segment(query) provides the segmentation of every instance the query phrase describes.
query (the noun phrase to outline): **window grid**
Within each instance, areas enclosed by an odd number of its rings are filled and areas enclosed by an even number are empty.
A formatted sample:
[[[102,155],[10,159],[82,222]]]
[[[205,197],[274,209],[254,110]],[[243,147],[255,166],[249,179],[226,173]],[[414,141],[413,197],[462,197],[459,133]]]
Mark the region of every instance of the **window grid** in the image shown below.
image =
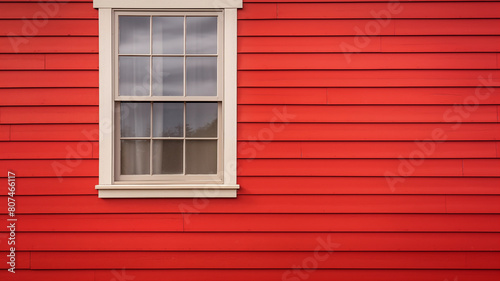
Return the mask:
[[[187,85],[186,81],[187,73],[187,57],[217,57],[217,77],[220,75],[220,67],[219,54],[221,46],[220,38],[221,34],[219,14],[190,14],[183,15],[183,54],[154,54],[153,49],[153,17],[181,17],[178,15],[150,15],[149,18],[149,54],[123,54],[116,50],[117,60],[121,57],[133,56],[138,57],[149,57],[149,67],[150,71],[149,84],[149,96],[120,96],[118,86],[116,91],[115,100],[117,104],[117,124],[119,137],[116,143],[117,151],[117,155],[120,156],[120,152],[121,140],[149,140],[149,176],[152,179],[161,179],[157,176],[164,176],[169,177],[178,175],[180,174],[154,174],[154,140],[172,140],[176,139],[183,140],[182,167],[182,176],[187,178],[196,179],[196,175],[186,173],[187,164],[186,159],[187,140],[217,140],[217,180],[221,177],[222,141],[220,138],[222,126],[222,104],[219,97],[220,93],[220,78],[217,78],[217,92],[215,96],[187,96]],[[183,57],[183,96],[153,96],[153,62],[155,57]],[[217,17],[217,54],[187,54],[187,16]],[[119,109],[121,101],[138,102],[142,101],[150,103],[150,127],[149,138],[143,137],[122,137],[119,129],[120,125]],[[187,102],[195,102],[217,102],[217,137],[187,137],[187,125],[186,121],[187,107]],[[153,103],[157,102],[183,102],[183,137],[154,137]],[[118,166],[117,172],[118,180],[128,180],[134,177],[145,179],[142,175],[122,175]],[[209,183],[214,181],[214,174],[203,174],[200,176],[210,178]],[[148,17],[140,14],[123,14],[123,16],[137,16]],[[118,157],[117,166],[122,162]],[[160,178],[165,180],[165,177]]]

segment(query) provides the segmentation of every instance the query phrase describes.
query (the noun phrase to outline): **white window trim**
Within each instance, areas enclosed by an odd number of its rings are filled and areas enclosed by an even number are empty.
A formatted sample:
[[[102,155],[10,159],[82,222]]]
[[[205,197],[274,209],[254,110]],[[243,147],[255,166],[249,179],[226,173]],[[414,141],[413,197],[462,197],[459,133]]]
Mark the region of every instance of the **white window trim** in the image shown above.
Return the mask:
[[[237,159],[236,150],[237,90],[237,8],[242,8],[242,0],[144,0],[140,1],[132,0],[94,0],[94,7],[99,9],[99,129],[100,133],[99,142],[99,183],[96,187],[101,198],[234,198],[240,186],[236,183]],[[136,9],[199,9],[216,8],[223,9],[223,33],[224,41],[223,48],[224,52],[223,73],[223,139],[223,184],[218,184],[122,184],[116,184],[114,174],[114,108],[113,85],[113,32],[114,28],[113,17],[114,9],[128,9]]]

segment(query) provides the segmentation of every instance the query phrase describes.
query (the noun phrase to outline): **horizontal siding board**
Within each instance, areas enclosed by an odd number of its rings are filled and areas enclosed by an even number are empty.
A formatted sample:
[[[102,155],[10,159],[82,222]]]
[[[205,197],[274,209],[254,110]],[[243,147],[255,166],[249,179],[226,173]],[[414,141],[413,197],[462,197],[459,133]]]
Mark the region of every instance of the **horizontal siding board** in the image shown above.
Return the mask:
[[[6,142],[4,143],[0,142],[0,159],[51,159],[78,158],[83,159],[98,158],[98,155],[94,155],[93,148],[93,142],[85,142],[80,142]]]
[[[238,108],[238,122],[282,122],[297,123],[301,122],[314,123],[407,123],[417,122],[420,123],[429,122],[448,123],[489,122],[498,122],[498,117],[497,106],[492,105],[476,106],[465,105],[441,106],[405,106],[401,105],[389,106],[385,105],[375,106],[350,106],[344,105],[340,106],[330,105],[327,106],[317,105],[310,106],[306,105],[289,105],[285,106],[269,105],[240,105]]]
[[[62,123],[66,124],[73,123],[99,123],[98,106],[67,106],[63,107],[59,106],[36,106],[34,107],[0,107],[0,124],[41,124]]]
[[[449,141],[462,140],[470,140],[474,141],[485,140],[493,141],[500,139],[500,124],[432,124],[311,124],[305,123],[287,124],[282,131],[272,131],[269,134],[270,126],[266,123],[241,123],[238,127],[238,141],[253,140],[269,141],[271,135],[273,140],[279,140],[288,141],[292,140],[315,141],[335,140],[350,141],[395,141],[402,140],[411,141],[429,139],[439,139],[444,138]],[[12,125],[12,138],[16,139],[16,127]]]
[[[99,64],[99,59],[98,54],[45,54],[46,60],[46,64],[45,68],[48,70],[65,70],[63,69],[72,70],[98,70]]]
[[[364,232],[368,231],[373,232],[500,232],[500,216],[488,214],[475,215],[471,214],[313,214],[263,214],[259,215],[249,214],[203,214],[185,214],[185,231],[204,232],[236,231],[249,232],[271,232],[275,231],[286,232]]]
[[[0,53],[68,53],[98,53],[98,36],[93,37],[25,37],[27,38],[0,37]]]
[[[78,281],[95,281],[95,272],[92,270],[46,270],[42,271],[38,270],[20,270],[16,269],[15,275],[5,270],[0,271],[0,277],[3,280],[21,281],[36,280],[40,280],[63,281],[67,280]],[[64,0],[57,0],[60,1],[66,1]],[[29,1],[34,1],[32,0],[26,0]]]
[[[53,3],[51,4],[40,2],[35,5],[32,3],[0,3],[0,18],[5,19],[21,19],[29,15],[33,18],[38,18],[43,24],[43,20],[56,18],[73,19],[97,19],[98,13],[91,3]]]
[[[0,106],[40,106],[63,105],[71,106],[88,105],[98,105],[98,88],[20,88],[18,89],[0,89]]]
[[[97,195],[97,191],[94,187],[98,184],[98,177],[79,177],[71,178],[67,177],[65,178],[16,178],[16,184],[23,187],[16,190],[16,196],[31,195]]]
[[[313,159],[256,159],[252,161],[239,160],[239,175],[246,176],[385,176],[389,173],[395,176],[460,176],[463,174],[462,165],[462,160],[458,159],[427,159],[425,160],[417,159],[413,162],[419,165],[412,164],[408,161],[406,162],[401,159]],[[470,172],[468,176],[477,176],[478,173]],[[407,166],[412,168],[402,168],[405,162]],[[498,173],[494,176],[500,176],[500,173]],[[493,176],[489,173],[487,176]]]
[[[34,54],[15,54],[17,55],[10,54],[6,55],[2,54],[0,56],[0,70],[19,70],[26,69],[37,70],[41,70],[45,68],[45,59],[44,55]]]
[[[158,232],[183,231],[183,216],[181,213],[171,214],[100,214],[93,214],[92,210],[88,210],[90,214],[85,214],[33,215],[17,215],[18,219],[26,222],[18,225],[17,231],[22,232],[76,232],[80,233],[93,232],[152,232],[150,231]]]
[[[488,175],[493,175],[495,176],[500,175],[500,159],[464,159],[464,175],[466,176],[474,174],[481,176]]]
[[[374,23],[374,19],[358,20],[282,20],[238,20],[238,36],[354,36],[358,35],[365,36],[367,34],[386,36],[391,35],[500,35],[500,19],[448,19],[444,20],[434,19],[396,19],[389,22],[384,26],[378,24],[375,30],[365,29]]]
[[[104,269],[110,269],[122,267],[134,269],[187,268],[280,268],[286,269],[295,263],[311,256],[309,252],[270,252],[263,254],[259,252],[199,252],[195,253],[185,252],[121,252],[119,256],[111,252],[31,252],[31,269],[89,269],[93,268]],[[367,252],[332,252],[330,258],[318,264],[318,268],[353,268],[422,269],[500,269],[500,253],[496,252],[385,252],[378,253]]]
[[[30,263],[31,253],[29,252],[15,252],[15,271],[22,269],[29,269],[31,265]],[[0,267],[1,271],[6,272],[11,275],[11,276],[16,274],[14,273],[8,272],[7,269],[11,267],[10,266],[7,262],[9,262],[11,258],[6,256],[10,254],[10,251],[3,251],[1,252],[0,253]],[[6,241],[4,241],[4,244],[6,244]]]
[[[471,87],[467,88],[238,88],[238,105],[253,104],[295,104],[299,105],[318,104],[337,104],[341,105],[352,104],[378,104],[382,105],[421,104],[438,105],[447,104],[451,105],[460,104],[464,104],[467,99],[476,95],[477,87]],[[479,89],[480,97],[484,92],[485,98],[481,99],[477,99],[478,104],[500,104],[500,92],[495,89],[491,92],[485,89]]]
[[[14,141],[99,141],[99,128],[98,124],[41,124],[39,125],[11,125],[11,140]]]
[[[312,70],[306,71],[302,70],[284,71],[238,71],[238,86],[241,87],[420,87],[424,86],[429,87],[482,87],[482,81],[487,78],[490,87],[500,83],[500,72],[497,70],[382,70],[355,70],[351,71],[331,70]],[[359,77],[364,77],[364,79],[359,79]],[[486,89],[482,92],[486,94]]]
[[[46,23],[38,28],[35,24],[35,20],[31,19],[19,20],[0,20],[0,36],[9,36],[11,44],[18,45],[25,44],[31,36],[98,36],[98,22],[96,19],[88,20],[66,20],[50,19],[43,23]]]
[[[7,277],[14,281],[27,280],[43,280],[64,281],[70,279],[76,281],[104,281],[125,279],[144,280],[157,280],[168,278],[174,280],[196,281],[199,280],[199,276],[203,276],[203,280],[209,281],[228,280],[250,281],[255,280],[279,280],[283,277],[284,269],[234,269],[214,270],[208,269],[186,270],[159,270],[141,270],[123,269],[103,270],[18,270],[15,274],[9,273],[5,270],[0,272],[0,278]],[[426,281],[431,279],[446,280],[452,280],[456,277],[461,281],[476,281],[479,279],[483,281],[497,281],[500,274],[499,270],[393,270],[371,270],[367,269],[361,270],[329,270],[319,269],[314,271],[314,274],[309,275],[308,280],[315,281],[329,281],[333,279],[337,281],[398,281],[402,280],[413,281]],[[297,263],[301,263],[300,259]],[[294,275],[290,277],[298,277]]]
[[[244,142],[242,141],[238,143],[238,158],[249,160],[263,158],[316,158],[320,159],[325,158],[359,158],[363,159],[370,158],[394,158],[405,157],[410,158],[417,151],[424,153],[425,158],[497,158],[497,153],[496,148],[499,142],[399,142],[263,142]]]
[[[500,213],[500,196],[488,195],[363,195],[309,195],[305,196],[287,195],[240,195],[237,201],[230,201],[222,199],[212,199],[206,207],[201,208],[198,202],[191,199],[176,199],[151,201],[147,199],[129,199],[106,201],[104,202],[92,195],[87,196],[64,196],[64,200],[59,196],[19,196],[17,200],[22,209],[18,210],[17,214],[58,213],[56,214],[103,213],[177,213],[181,212],[185,215],[189,213],[197,214],[201,212],[212,213],[447,213],[459,213],[463,212],[474,213]],[[446,200],[454,196],[460,196],[466,204],[447,210]],[[7,205],[7,199],[4,195],[1,200]],[[165,202],[174,202],[169,205]],[[1,213],[6,214],[6,210]]]
[[[458,52],[500,52],[500,36],[470,36],[394,36],[372,37],[366,38],[362,42],[360,37],[352,36],[330,37],[311,36],[305,37],[301,36],[263,37],[238,37],[238,51],[241,53],[344,53],[349,46],[357,47],[352,50],[358,53],[376,52],[399,53],[412,52],[416,53],[439,52],[447,52],[451,53]],[[359,49],[359,42],[363,43]]]
[[[71,154],[71,157],[64,158],[57,160],[0,160],[0,171],[6,175],[8,170],[14,170],[19,171],[17,176],[22,177],[76,177],[85,177],[92,176],[90,177],[98,176],[98,159],[80,159],[78,152]]]
[[[47,87],[98,87],[98,71],[34,71],[0,71],[0,87],[5,88],[15,88],[24,87],[28,88]],[[29,76],[29,81],[25,78]]]
[[[0,125],[0,141],[5,141],[10,140],[10,134],[11,126],[9,125]]]
[[[403,181],[399,181],[393,187],[389,186],[388,181],[385,177],[271,177],[239,176],[238,181],[241,187],[239,194],[500,194],[500,178],[496,177],[486,178],[474,178],[452,177],[443,178],[429,177],[415,177],[407,178]]]
[[[277,4],[277,17],[287,19],[299,19],[322,18],[334,19],[345,18],[373,18],[381,21],[402,18],[436,18],[440,19],[451,18],[500,18],[500,3],[484,2],[448,3],[402,3],[394,2],[392,3],[366,3],[364,4],[354,3],[283,3]]]
[[[18,215],[25,223],[17,225],[19,233],[63,232],[80,233],[129,233],[178,232],[183,230],[187,232],[206,233],[236,232],[240,233],[251,232],[283,232],[287,234],[293,232],[307,233],[312,232],[377,232],[384,233],[389,232],[468,233],[498,233],[500,229],[500,215],[482,214],[285,214],[231,214],[225,213],[217,214],[203,213],[201,209],[199,213],[155,214],[151,213],[133,214],[46,214]],[[129,220],[136,223],[122,223]],[[139,223],[143,221],[148,223]]]
[[[500,233],[494,233],[243,233],[178,233],[38,233],[28,233],[20,232],[17,237],[25,242],[17,247],[16,251],[215,251],[314,251],[318,244],[318,239],[335,241],[340,246],[334,249],[339,252],[352,251],[500,251]],[[1,250],[7,250],[7,245],[2,245]]]
[[[431,54],[426,53],[420,54],[364,54],[359,54],[251,54],[240,54],[238,57],[238,70],[322,70],[345,69],[435,69],[497,69],[497,55],[493,53],[461,53],[439,54],[435,53]]]

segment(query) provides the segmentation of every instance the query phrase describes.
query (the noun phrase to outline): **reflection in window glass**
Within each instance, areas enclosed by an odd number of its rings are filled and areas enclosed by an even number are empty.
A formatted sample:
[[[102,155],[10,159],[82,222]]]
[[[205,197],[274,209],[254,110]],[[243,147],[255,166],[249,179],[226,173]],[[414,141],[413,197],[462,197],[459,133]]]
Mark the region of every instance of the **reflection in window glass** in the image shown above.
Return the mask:
[[[150,140],[121,140],[121,174],[126,175],[131,175],[150,174]]]
[[[186,96],[217,96],[217,57],[187,57],[186,60]]]
[[[153,174],[183,174],[183,140],[155,140],[153,143]]]
[[[186,140],[186,174],[217,174],[217,140]]]
[[[184,17],[153,17],[153,54],[184,54]]]
[[[183,137],[184,133],[183,129],[184,127],[184,102],[154,102],[153,105],[153,137]]]
[[[151,125],[150,124],[150,118],[151,104],[148,102],[120,102],[120,128],[122,137],[149,137]]]
[[[183,96],[183,67],[184,59],[181,57],[153,57],[153,74],[152,78],[153,96]]]
[[[206,102],[204,103],[192,102],[190,103],[186,103],[186,137],[217,137],[217,115],[218,107],[216,102]]]
[[[139,57],[119,56],[119,96],[150,96],[150,57]]]
[[[119,19],[119,54],[150,54],[150,17],[120,16]]]
[[[186,17],[186,54],[217,54],[217,17]]]

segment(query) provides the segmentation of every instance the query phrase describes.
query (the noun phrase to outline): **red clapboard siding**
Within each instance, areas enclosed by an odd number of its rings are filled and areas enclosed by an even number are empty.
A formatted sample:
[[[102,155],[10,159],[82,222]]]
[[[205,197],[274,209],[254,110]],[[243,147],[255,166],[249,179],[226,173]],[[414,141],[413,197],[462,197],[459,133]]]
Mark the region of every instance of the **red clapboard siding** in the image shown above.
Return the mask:
[[[498,122],[497,106],[478,106],[471,109],[471,106],[466,105],[442,106],[404,106],[400,105],[394,106],[336,106],[332,105],[326,106],[316,105],[312,106],[304,105],[290,105],[286,106],[266,105],[240,105],[238,108],[238,122],[282,122],[297,123],[301,122],[322,123],[340,122],[343,123],[371,123],[388,122],[393,123],[416,122],[449,122],[456,123],[459,117],[461,122]],[[465,112],[462,117],[461,112]]]
[[[16,272],[20,269],[26,269],[31,268],[31,254],[28,252],[17,252],[16,250],[15,255],[15,268]],[[4,251],[0,252],[0,267],[1,271],[7,272],[11,275],[15,275],[15,273],[8,272],[7,269],[11,267],[6,263],[10,261],[10,257],[6,256],[10,254],[10,248],[9,251]],[[7,244],[5,240],[3,244]]]
[[[8,88],[29,87],[98,87],[98,71],[0,71],[0,87]],[[31,77],[27,81],[26,77]]]
[[[307,280],[316,281],[329,281],[333,279],[339,281],[397,281],[401,280],[414,281],[425,281],[435,277],[439,280],[451,280],[455,277],[462,281],[475,281],[477,277],[485,281],[496,281],[500,275],[498,270],[483,270],[479,271],[457,270],[372,270],[365,269],[361,270],[325,270],[317,269],[314,273],[301,276],[308,276]],[[250,270],[244,269],[229,270],[227,269],[218,271],[197,269],[198,270],[123,270],[96,270],[96,281],[107,281],[115,277],[128,278],[134,277],[141,280],[152,280],[164,278],[166,276],[175,280],[181,280],[194,281],[198,280],[200,275],[207,281],[226,280],[239,280],[243,281],[258,280],[281,280],[285,272],[281,269]],[[297,266],[301,266],[301,261],[297,261]],[[290,277],[300,278],[296,274]]]
[[[257,177],[253,176],[249,177],[241,176],[238,179],[241,188],[240,193],[243,194],[500,194],[500,178],[496,177],[486,178],[482,178],[478,177],[474,178],[452,177],[443,178],[427,177],[416,177],[406,178],[391,189],[388,184],[388,180],[384,177]]]
[[[31,269],[88,269],[92,268],[111,269],[120,267],[141,269],[178,268],[288,268],[296,263],[312,255],[307,252],[198,252],[194,253],[186,252],[122,252],[118,255],[112,252],[31,252]],[[331,247],[332,251],[329,258],[318,264],[318,268],[334,268],[338,269],[347,268],[370,268],[421,269],[425,268],[432,269],[500,269],[500,252],[376,252],[336,252]]]
[[[0,106],[21,106],[25,105],[38,106],[63,105],[71,105],[75,106],[82,105],[98,105],[98,88],[22,88],[18,89],[0,89]]]
[[[306,123],[284,124],[286,126],[281,130],[272,130],[273,127],[266,123],[240,123],[238,126],[238,140],[264,141],[277,140],[298,140],[317,141],[334,140],[353,141],[357,140],[364,141],[388,141],[405,140],[410,141],[419,140],[436,140],[445,139],[450,141],[455,140],[487,140],[492,141],[500,139],[500,124],[496,123],[488,124],[379,124],[310,124]],[[17,137],[16,126],[12,126],[12,131],[11,135],[14,140]]]
[[[18,247],[17,251],[144,251],[283,251],[314,251],[318,244],[317,239],[330,240],[340,244],[335,250],[340,252],[351,251],[500,251],[500,233],[355,233],[231,233],[178,233],[19,233],[19,240],[27,241]],[[7,251],[7,245],[1,245]],[[140,240],[142,243],[133,243]]]
[[[243,70],[309,70],[352,69],[497,69],[498,67],[496,60],[497,54],[405,54],[380,54],[350,54],[347,56],[343,54],[240,54],[238,57],[238,69]]]
[[[474,87],[467,88],[238,88],[238,104],[296,104],[300,105],[317,104],[378,104],[387,105],[394,104],[398,105],[405,104],[449,104],[453,105],[458,104],[463,104],[478,91],[482,99],[477,99],[478,104],[500,104],[500,92],[494,88],[487,89]]]
[[[98,184],[98,177],[91,177],[69,178],[16,178],[16,184],[23,187],[16,190],[16,196],[31,195],[72,195],[79,194],[84,195],[97,194],[97,190],[93,187]]]
[[[24,38],[4,37],[0,37],[0,53],[98,53],[98,36],[93,37],[31,37],[23,39]]]
[[[97,9],[93,9],[92,5],[85,3],[47,3],[39,2],[37,6],[32,3],[4,3],[0,4],[0,18],[5,19],[21,19],[29,15],[33,18],[40,19],[41,23],[42,21],[49,18],[80,19],[97,19],[98,13]]]
[[[27,55],[29,54],[10,54],[8,55],[0,55],[0,70],[20,70],[25,69],[36,70],[45,69],[45,59],[44,55],[33,54]]]
[[[77,153],[70,153],[71,157],[64,158],[57,160],[0,160],[0,171],[6,175],[8,170],[16,170],[20,171],[15,176],[24,177],[46,177],[79,176],[98,176],[98,160],[87,160],[89,159],[81,160],[82,157],[80,153],[76,152]]]
[[[422,151],[426,158],[498,158],[496,149],[499,142],[389,142],[268,142],[264,143],[246,142],[241,142],[238,142],[238,158],[251,160],[257,158],[362,158],[387,158],[410,157],[414,151]]]
[[[380,25],[375,29],[365,29],[373,25],[374,19],[369,20],[257,20],[239,20],[238,25],[238,36],[345,36],[362,35],[360,36],[372,35],[500,35],[500,19],[454,19],[440,20],[422,19],[410,20],[396,19],[389,22],[384,26]],[[356,33],[359,29],[361,33]]]
[[[98,20],[55,20],[50,19],[42,22],[46,24],[39,23],[40,27],[37,27],[33,19],[30,18],[26,20],[0,20],[0,36],[9,36],[11,40],[8,40],[16,46],[21,45],[28,41],[30,41],[25,36],[98,36]]]
[[[344,18],[372,18],[384,20],[388,20],[398,18],[437,18],[441,19],[448,18],[500,18],[500,3],[494,3],[482,2],[476,3],[472,2],[466,3],[407,3],[401,4],[396,2],[394,3],[371,3],[361,5],[357,3],[310,3],[306,5],[299,3],[291,3],[277,4],[277,18],[298,19],[321,18],[329,18],[333,19]]]
[[[400,159],[299,159],[256,159],[250,162],[242,160],[238,160],[239,168],[239,174],[243,176],[385,176],[388,171],[399,176],[459,176],[463,175],[462,160],[456,159],[428,159],[424,160],[418,159],[418,165],[413,165]],[[470,171],[468,175],[473,176],[483,175],[484,176],[500,176],[500,173],[490,174],[479,172]],[[410,171],[407,170],[403,173],[398,173],[403,162],[413,167]]]
[[[486,79],[493,85],[500,83],[500,72],[497,70],[387,70],[382,71],[378,70],[364,70],[342,71],[338,70],[310,71],[274,71],[265,70],[261,71],[238,71],[238,86],[243,87],[420,87],[424,85],[432,87],[483,87],[482,81]],[[359,77],[365,77],[360,80]]]
[[[498,232],[500,228],[500,215],[483,214],[479,215],[465,214],[370,214],[268,214],[257,215],[253,214],[185,214],[185,231],[204,232],[230,231],[253,232],[316,232],[373,232]]]
[[[98,155],[94,155],[93,148],[93,142],[86,142],[80,141],[82,142],[10,142],[0,143],[0,159],[62,159],[77,156],[82,159],[91,158],[98,158]]]
[[[371,52],[388,52],[392,53],[409,52],[487,52],[496,52],[500,51],[500,36],[385,36],[383,37],[370,37],[370,40],[363,41],[363,48],[356,48],[355,51],[360,53]],[[356,47],[356,42],[361,39],[355,36],[347,37],[341,37],[238,37],[238,49],[239,53],[343,53],[347,45]]]
[[[39,123],[43,124],[54,123],[99,123],[98,112],[98,106],[69,106],[65,107],[57,106],[44,106],[42,107],[0,107],[0,124],[34,124]]]
[[[250,281],[257,280],[281,280],[285,271],[282,269],[267,269],[263,270],[253,269],[245,269],[205,270],[201,269],[193,270],[181,270],[177,269],[173,270],[141,270],[123,269],[103,270],[39,270],[35,271],[23,270],[16,271],[16,274],[12,274],[5,271],[0,272],[0,277],[6,276],[15,281],[20,280],[32,280],[37,279],[46,280],[63,281],[71,279],[77,281],[96,281],[123,280],[134,278],[133,280],[159,280],[163,278],[167,278],[175,280],[197,281],[201,275],[205,281],[232,280]],[[393,270],[371,270],[367,269],[359,270],[327,270],[317,269],[314,273],[309,275],[307,280],[316,281],[329,281],[333,279],[339,281],[398,281],[402,280],[413,281],[425,281],[435,278],[439,280],[452,280],[457,277],[461,281],[476,281],[478,277],[482,281],[494,281],[498,280],[499,274],[499,270],[483,270],[479,271],[469,270]],[[301,261],[297,261],[297,266],[300,266]],[[297,274],[290,277],[298,278]]]
[[[468,176],[469,175],[473,174],[481,176],[486,176],[490,175],[495,176],[500,176],[500,159],[468,159],[464,161],[464,175]]]
[[[10,136],[11,126],[9,125],[0,125],[0,140],[4,141],[6,140],[10,140]]]
[[[198,201],[190,199],[166,199],[153,201],[146,199],[129,199],[104,201],[92,195],[87,196],[45,196],[41,198],[37,196],[21,196],[16,199],[23,208],[18,210],[18,214],[52,213],[63,214],[94,213],[141,213],[177,213],[181,212],[185,215],[189,213],[197,214],[201,212],[214,213],[346,213],[444,213],[448,212],[457,213],[465,212],[472,213],[500,213],[500,196],[486,195],[449,195],[445,196],[441,195],[309,195],[305,196],[285,195],[241,195],[237,202],[220,199],[211,199],[209,204],[201,205]],[[447,210],[446,201],[453,196],[459,196],[466,204],[454,206],[453,211]],[[4,203],[7,204],[7,198],[3,197]]]
[[[49,232],[53,231],[76,232],[133,232],[154,231],[158,232],[173,231],[183,231],[183,219],[182,214],[129,214],[125,215],[121,214],[100,214],[70,215],[65,214],[61,215],[19,215],[18,218],[26,222],[18,226],[18,231],[23,232]]]
[[[71,279],[73,281],[95,281],[94,277],[95,273],[91,270],[46,270],[42,271],[22,270],[16,270],[17,273],[13,274],[5,270],[0,271],[0,278],[10,280],[16,281],[35,280],[47,280],[49,279],[53,281],[63,281]],[[65,0],[57,0],[60,1],[67,1]],[[112,277],[107,280],[110,281]],[[110,274],[114,274],[111,271]],[[34,1],[32,0],[26,0],[29,1]],[[77,0],[70,0],[73,1]]]
[[[46,59],[46,64],[45,68],[52,70],[66,69],[77,70],[97,70],[99,65],[98,54],[48,54],[45,55]]]
[[[20,232],[84,232],[88,234],[92,232],[132,232],[136,233],[147,232],[177,232],[182,230],[182,218],[184,222],[184,231],[191,232],[287,232],[387,232],[430,232],[435,233],[448,232],[457,233],[474,231],[484,233],[490,232],[494,233],[500,230],[500,216],[488,214],[475,215],[467,214],[264,214],[214,214],[196,213],[176,214],[160,214],[145,213],[141,214],[61,214],[18,215],[27,222],[19,227]],[[149,224],[140,224],[140,219]],[[128,219],[133,223],[122,223]]]
[[[15,141],[98,141],[99,137],[99,128],[98,124],[68,124],[64,125],[54,124],[45,124],[41,125],[11,125],[10,132],[10,140]]]

